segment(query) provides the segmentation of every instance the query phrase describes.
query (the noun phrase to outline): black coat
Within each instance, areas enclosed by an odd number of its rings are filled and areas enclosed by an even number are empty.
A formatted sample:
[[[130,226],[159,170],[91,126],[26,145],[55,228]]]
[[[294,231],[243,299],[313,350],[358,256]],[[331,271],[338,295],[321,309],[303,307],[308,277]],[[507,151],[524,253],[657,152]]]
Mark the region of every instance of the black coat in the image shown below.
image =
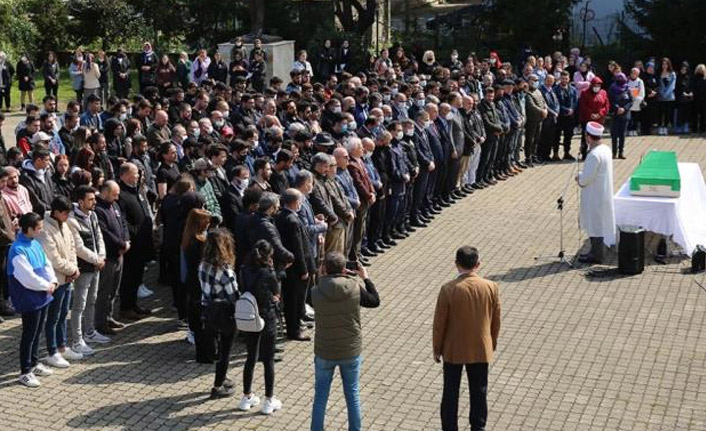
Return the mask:
[[[26,63],[19,61],[16,67],[17,72],[18,86],[21,91],[32,91],[35,87],[34,75],[35,73],[35,68],[31,61],[29,61]],[[29,79],[25,81],[25,77]]]
[[[115,90],[119,92],[127,91],[131,88],[130,69],[131,63],[126,55],[123,59],[121,63],[118,56],[112,57],[111,66]],[[121,77],[118,75],[122,73],[127,74],[125,77]]]
[[[268,241],[272,246],[274,250],[274,260],[275,268],[282,269],[288,263],[294,261],[294,255],[283,246],[279,233],[276,228],[271,217],[261,212],[256,212],[252,217],[248,219],[248,223],[245,227],[244,231],[246,250],[252,250],[256,242],[263,239]]]
[[[242,198],[236,188],[231,184],[224,192],[223,197],[223,201],[221,205],[221,210],[225,226],[235,234],[235,224],[239,214],[243,213],[243,205]]]
[[[153,225],[147,200],[143,198],[136,187],[131,187],[121,181],[119,183],[121,192],[119,198],[118,203],[124,215],[130,236],[131,248],[128,253],[132,254],[139,258],[152,258],[153,254],[152,229]]]
[[[117,259],[119,256],[118,252],[124,248],[126,243],[130,238],[126,222],[121,209],[117,203],[109,203],[98,196],[95,209],[105,246],[107,259]]]
[[[287,271],[288,277],[294,277],[299,278],[303,275],[310,272],[314,273],[314,268],[308,266],[312,259],[312,254],[304,227],[297,214],[293,211],[286,208],[283,208],[274,220],[281,237],[282,245],[294,255],[294,261],[291,267]]]
[[[32,204],[33,212],[42,215],[50,209],[50,204],[54,197],[54,184],[48,170],[44,171],[43,180],[38,178],[36,172],[31,168],[24,167],[27,166],[32,166],[28,159],[23,165],[22,171],[19,180],[20,184],[26,187],[29,193],[30,199]]]

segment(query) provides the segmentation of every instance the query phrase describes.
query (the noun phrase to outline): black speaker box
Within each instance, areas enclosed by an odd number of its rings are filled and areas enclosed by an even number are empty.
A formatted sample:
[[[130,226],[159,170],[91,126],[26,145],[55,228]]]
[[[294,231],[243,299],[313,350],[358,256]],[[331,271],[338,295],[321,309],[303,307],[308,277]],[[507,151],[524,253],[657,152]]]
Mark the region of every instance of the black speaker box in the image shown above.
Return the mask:
[[[618,255],[618,268],[620,273],[632,275],[639,274],[644,271],[645,257],[645,230],[639,227],[624,226],[620,228],[620,237]]]

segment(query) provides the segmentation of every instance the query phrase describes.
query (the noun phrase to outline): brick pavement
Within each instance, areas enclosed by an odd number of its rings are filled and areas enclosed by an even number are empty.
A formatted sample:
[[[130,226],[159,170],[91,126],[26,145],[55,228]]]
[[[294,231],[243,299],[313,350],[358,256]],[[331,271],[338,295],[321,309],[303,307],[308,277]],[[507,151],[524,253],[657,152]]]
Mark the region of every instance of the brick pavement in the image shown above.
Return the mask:
[[[550,261],[535,262],[534,256],[558,252],[558,213],[553,206],[573,165],[564,164],[538,167],[488,190],[483,190],[448,209],[429,226],[375,260],[370,272],[381,292],[382,307],[363,312],[365,350],[361,383],[365,430],[439,430],[438,409],[442,389],[441,366],[433,363],[431,351],[431,324],[437,288],[454,275],[453,256],[456,247],[467,242],[479,247],[483,261],[482,274],[502,282],[503,322],[496,359],[490,370],[488,430],[706,430],[706,330],[706,293],[695,284],[692,276],[680,273],[689,263],[675,258],[667,266],[649,263],[643,274],[631,277],[606,276],[588,279],[585,268],[571,270]],[[285,408],[270,417],[236,411],[237,398],[207,401],[214,367],[194,363],[192,348],[183,341],[184,333],[176,330],[167,287],[157,287],[158,297],[149,303],[158,310],[155,316],[127,327],[112,344],[99,348],[95,357],[77,363],[43,380],[41,389],[30,390],[16,384],[18,318],[0,325],[0,429],[35,430],[45,429],[130,430],[307,430],[313,393],[313,355],[310,343],[285,344],[284,362],[277,364],[276,391]],[[615,162],[616,187],[625,180],[646,148],[677,149],[680,160],[706,164],[703,137],[628,138],[628,160]],[[328,430],[346,430],[345,402],[337,379],[330,399],[327,418]],[[580,242],[576,224],[577,190],[572,186],[566,203],[567,249],[572,255]],[[241,389],[244,345],[237,342],[229,375]],[[467,429],[468,396],[462,391],[460,429]],[[254,390],[263,392],[262,370],[257,367]]]

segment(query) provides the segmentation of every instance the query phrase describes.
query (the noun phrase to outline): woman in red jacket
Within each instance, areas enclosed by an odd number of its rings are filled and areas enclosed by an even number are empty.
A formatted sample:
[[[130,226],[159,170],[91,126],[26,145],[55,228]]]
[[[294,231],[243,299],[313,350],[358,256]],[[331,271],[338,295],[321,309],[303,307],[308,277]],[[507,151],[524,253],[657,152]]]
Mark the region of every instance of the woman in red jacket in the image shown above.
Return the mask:
[[[578,105],[579,117],[582,132],[581,139],[581,148],[582,160],[585,159],[587,152],[587,146],[585,134],[585,127],[588,122],[593,121],[603,124],[610,107],[609,98],[607,92],[601,88],[603,83],[602,79],[598,77],[594,77],[591,81],[591,86],[589,90],[581,92]]]

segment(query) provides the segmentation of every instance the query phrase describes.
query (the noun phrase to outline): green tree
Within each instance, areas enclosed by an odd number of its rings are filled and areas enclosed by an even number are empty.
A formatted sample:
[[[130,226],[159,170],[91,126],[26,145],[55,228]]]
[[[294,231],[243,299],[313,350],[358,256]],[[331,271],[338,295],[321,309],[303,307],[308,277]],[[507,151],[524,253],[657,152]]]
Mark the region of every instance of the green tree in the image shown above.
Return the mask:
[[[125,0],[69,0],[70,15],[74,18],[70,23],[69,30],[78,40],[82,44],[91,44],[99,41],[103,49],[107,50],[136,39],[141,39],[149,35],[143,16],[137,11]]]
[[[629,0],[626,4],[626,12],[636,25],[629,25],[625,23],[621,26],[624,40],[630,51],[643,56],[654,55],[671,57],[672,59],[701,60],[706,49],[706,11],[703,0]]]
[[[69,48],[73,42],[68,32],[69,22],[68,10],[63,0],[24,0],[31,13],[29,14],[30,20],[37,30],[36,47],[41,53],[52,50],[55,51]]]
[[[31,54],[35,52],[38,33],[37,29],[33,22],[29,19],[29,10],[27,1],[23,0],[0,0],[0,33],[0,49],[6,52],[12,60],[17,60],[20,53],[26,52]]]
[[[572,8],[579,0],[495,0],[490,3],[486,13],[487,29],[494,32],[491,36],[493,44],[497,44],[507,52],[513,54],[524,45],[528,44],[540,52],[547,52],[556,48],[555,43],[552,38],[557,29],[567,29]]]

